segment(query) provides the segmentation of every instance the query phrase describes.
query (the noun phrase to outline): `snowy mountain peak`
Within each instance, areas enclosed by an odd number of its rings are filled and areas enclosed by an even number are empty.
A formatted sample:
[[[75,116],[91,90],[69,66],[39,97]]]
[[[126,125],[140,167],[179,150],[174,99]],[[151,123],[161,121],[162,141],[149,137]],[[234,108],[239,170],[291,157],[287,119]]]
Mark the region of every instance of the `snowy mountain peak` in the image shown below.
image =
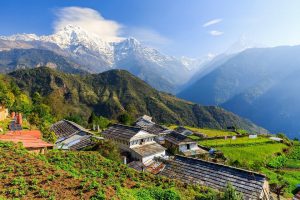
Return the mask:
[[[225,53],[226,54],[230,55],[231,54],[235,54],[243,51],[247,49],[253,48],[264,47],[265,45],[258,43],[248,38],[244,35],[242,35],[239,39],[228,48]]]
[[[12,41],[30,41],[39,40],[39,37],[35,34],[28,34],[22,33],[24,34],[17,34],[9,36],[0,36],[0,39]]]

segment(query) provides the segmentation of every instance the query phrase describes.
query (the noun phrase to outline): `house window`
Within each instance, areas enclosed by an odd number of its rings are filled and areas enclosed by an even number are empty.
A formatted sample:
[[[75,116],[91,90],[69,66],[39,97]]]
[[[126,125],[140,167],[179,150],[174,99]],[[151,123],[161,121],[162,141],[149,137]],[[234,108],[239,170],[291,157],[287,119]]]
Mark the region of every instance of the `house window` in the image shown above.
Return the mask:
[[[187,148],[189,151],[190,147],[190,144],[187,144]]]

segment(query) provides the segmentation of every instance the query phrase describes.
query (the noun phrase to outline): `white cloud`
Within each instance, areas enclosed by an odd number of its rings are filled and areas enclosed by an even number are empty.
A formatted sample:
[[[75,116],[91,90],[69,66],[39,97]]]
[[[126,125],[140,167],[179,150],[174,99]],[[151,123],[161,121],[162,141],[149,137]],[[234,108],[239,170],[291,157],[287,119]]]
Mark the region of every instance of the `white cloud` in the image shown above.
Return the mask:
[[[63,28],[67,25],[71,24],[72,25],[76,25],[86,30],[87,31],[95,34],[102,38],[103,40],[111,42],[112,41],[118,41],[122,39],[119,35],[122,25],[115,21],[111,20],[104,19],[99,12],[95,10],[90,8],[76,7],[67,7],[59,9],[55,12],[57,18],[54,23],[54,30],[57,31]]]
[[[215,19],[214,19],[207,22],[203,24],[203,27],[207,27],[212,25],[217,24],[223,21],[223,19],[219,18]]]
[[[133,37],[135,38],[144,44],[150,46],[154,47],[159,48],[168,44],[170,44],[171,40],[154,30],[149,28],[134,27],[130,27],[125,29],[125,35],[128,37]]]
[[[215,36],[219,36],[225,34],[223,32],[215,30],[213,30],[209,32],[210,35]]]

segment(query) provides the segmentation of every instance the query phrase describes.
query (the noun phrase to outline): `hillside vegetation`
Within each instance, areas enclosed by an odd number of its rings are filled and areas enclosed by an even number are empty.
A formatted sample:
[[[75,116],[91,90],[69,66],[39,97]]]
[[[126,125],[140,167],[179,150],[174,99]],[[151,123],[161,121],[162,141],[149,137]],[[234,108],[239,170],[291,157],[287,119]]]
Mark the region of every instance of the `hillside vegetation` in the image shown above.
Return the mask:
[[[151,200],[158,199],[164,200],[175,199],[195,199],[195,197],[203,199],[208,199],[219,194],[204,187],[195,186],[191,186],[166,178],[145,173],[140,173],[134,170],[130,169],[126,166],[102,157],[98,152],[75,152],[51,151],[44,155],[36,155],[28,153],[22,146],[0,142],[0,199],[8,198],[15,199],[72,199],[145,199]]]
[[[67,116],[78,116],[83,119],[80,121],[87,121],[93,111],[97,116],[101,115],[110,119],[117,119],[120,115],[125,113],[135,118],[145,114],[152,116],[154,120],[159,123],[172,124],[183,124],[192,126],[216,128],[217,129],[224,129],[228,126],[234,126],[253,132],[265,131],[252,123],[233,114],[221,108],[213,106],[203,106],[182,100],[168,94],[157,91],[144,82],[126,71],[120,70],[113,70],[98,74],[81,76],[77,75],[66,74],[47,68],[38,68],[27,70],[21,70],[10,73],[10,76],[22,90],[27,92],[32,97],[37,91],[43,98],[43,102],[51,107],[53,115],[60,119]]]
[[[275,188],[283,186],[283,194],[287,197],[292,197],[300,180],[300,167],[299,163],[300,155],[300,146],[299,142],[286,140],[282,143],[271,140],[268,137],[260,136],[257,138],[239,137],[234,140],[230,139],[208,139],[210,140],[203,139],[197,142],[201,145],[218,150],[225,159],[224,162],[230,165],[260,172],[268,176],[271,187],[271,191],[276,192]]]

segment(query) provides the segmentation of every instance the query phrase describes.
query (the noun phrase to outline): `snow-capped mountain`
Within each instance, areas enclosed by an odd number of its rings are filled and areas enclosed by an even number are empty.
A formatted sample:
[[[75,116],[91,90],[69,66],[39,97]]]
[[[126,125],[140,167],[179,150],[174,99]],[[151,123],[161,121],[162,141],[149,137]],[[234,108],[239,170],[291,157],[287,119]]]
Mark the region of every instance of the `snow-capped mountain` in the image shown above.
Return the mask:
[[[265,45],[258,43],[250,39],[243,35],[224,52],[224,54],[230,55],[239,53],[247,49],[254,48],[266,47],[265,46]]]
[[[158,89],[170,92],[175,91],[177,86],[181,85],[188,81],[192,74],[196,72],[203,63],[208,62],[210,58],[201,59],[181,58],[165,55],[155,49],[147,47],[142,44],[134,38],[128,38],[118,42],[106,42],[96,35],[88,32],[78,26],[68,25],[59,31],[51,35],[38,36],[34,34],[18,34],[10,36],[0,36],[0,50],[5,50],[17,48],[37,48],[50,50],[69,58],[81,65],[81,68],[92,73],[98,73],[109,69],[116,68],[125,69],[136,75]]]

